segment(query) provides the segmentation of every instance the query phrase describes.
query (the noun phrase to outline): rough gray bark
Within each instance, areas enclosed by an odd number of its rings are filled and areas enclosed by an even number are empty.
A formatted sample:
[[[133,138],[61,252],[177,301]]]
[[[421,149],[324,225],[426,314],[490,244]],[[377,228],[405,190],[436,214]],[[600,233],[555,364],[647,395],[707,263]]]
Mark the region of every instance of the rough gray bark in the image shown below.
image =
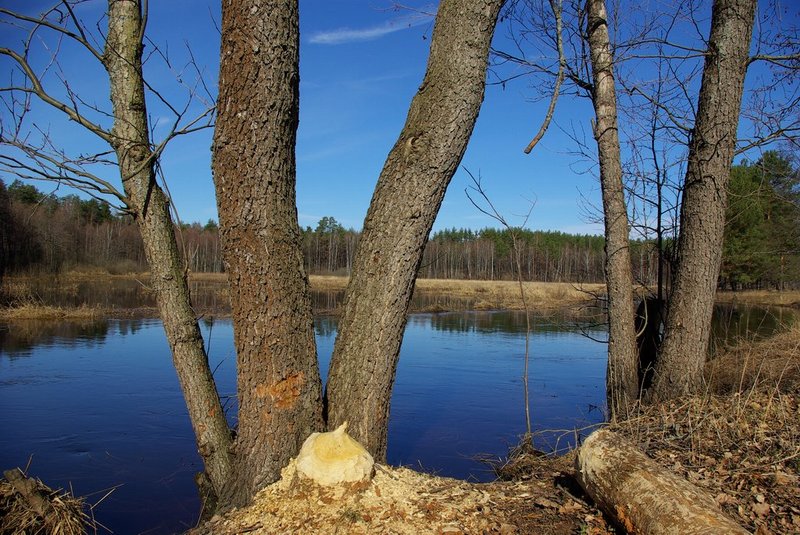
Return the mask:
[[[578,481],[590,497],[605,511],[630,533],[653,535],[688,535],[747,534],[748,532],[719,510],[713,497],[684,479],[664,469],[620,436],[606,429],[601,429],[591,434],[580,448],[576,460]]]
[[[257,489],[278,479],[280,470],[297,451],[310,433],[322,429],[321,384],[318,370],[309,289],[303,262],[295,200],[295,144],[298,121],[299,41],[297,1],[257,0],[225,0],[222,4],[222,43],[218,114],[214,139],[213,166],[225,266],[230,287],[238,373],[239,423],[235,447],[235,474],[223,496],[223,505],[238,505],[249,500]]]
[[[483,99],[488,51],[502,0],[442,0],[438,9],[426,75],[413,100],[402,132],[388,156],[376,186],[360,239],[333,354],[327,387],[328,428],[334,428],[348,420],[351,435],[358,440],[379,460],[385,458],[390,397],[409,303],[424,247],[447,186],[463,156]]]
[[[149,136],[142,69],[143,29],[142,7],[140,0],[108,0],[108,32],[103,59],[110,81],[114,121],[111,137],[111,144],[117,155],[123,185],[128,203],[140,230],[151,275],[151,281],[175,366],[206,472],[217,492],[230,473],[230,431],[225,419],[204,349],[202,337],[191,305],[183,261],[178,251],[167,198],[156,182],[153,156]]]
[[[608,347],[607,386],[607,403],[612,418],[626,415],[638,397],[636,334],[634,328],[634,295],[629,243],[629,230],[622,173],[615,86],[607,20],[607,14],[604,0],[587,0],[587,33],[592,67],[593,83],[592,99],[596,117],[594,133],[597,142],[605,228],[605,269],[608,297],[609,340]]]
[[[735,146],[737,129],[757,0],[715,0],[712,10],[711,30],[700,91],[697,115],[690,146],[680,219],[680,232],[676,252],[676,267],[668,304],[664,338],[656,364],[654,383],[647,395],[649,402],[678,397],[697,390],[701,384],[703,367],[708,349],[714,298],[720,266],[727,199],[727,188]]]

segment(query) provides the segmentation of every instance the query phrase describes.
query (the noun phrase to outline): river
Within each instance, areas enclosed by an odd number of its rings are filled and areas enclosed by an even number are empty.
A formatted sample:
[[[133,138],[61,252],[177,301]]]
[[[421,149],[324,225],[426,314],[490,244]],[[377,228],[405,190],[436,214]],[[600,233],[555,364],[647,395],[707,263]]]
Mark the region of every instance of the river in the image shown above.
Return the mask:
[[[160,321],[153,319],[114,319],[83,322],[16,321],[0,325],[0,468],[30,465],[30,473],[52,485],[71,489],[95,502],[114,489],[93,511],[97,519],[118,534],[157,534],[183,531],[194,524],[199,505],[192,475],[202,469]],[[525,430],[522,376],[524,353],[524,315],[510,312],[457,312],[410,315],[392,397],[388,460],[443,475],[485,481],[493,475],[476,456],[503,456]],[[603,420],[605,345],[594,340],[604,336],[603,326],[555,317],[537,317],[532,335],[530,381],[532,417],[539,447],[548,451],[569,446],[578,431]],[[231,321],[207,318],[200,322],[230,422],[235,422],[235,362]],[[784,318],[774,311],[720,309],[717,332],[732,336],[758,328],[767,333]],[[335,339],[337,318],[318,315],[315,325],[321,371],[325,375]]]

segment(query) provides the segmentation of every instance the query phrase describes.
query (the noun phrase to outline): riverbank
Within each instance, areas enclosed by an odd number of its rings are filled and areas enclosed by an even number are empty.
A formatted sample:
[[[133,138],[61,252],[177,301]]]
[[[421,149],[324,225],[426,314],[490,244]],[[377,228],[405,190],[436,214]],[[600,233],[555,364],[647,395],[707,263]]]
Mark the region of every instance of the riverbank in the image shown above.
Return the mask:
[[[152,293],[148,288],[149,274],[111,275],[105,273],[78,272],[65,274],[55,278],[29,277],[6,277],[2,289],[5,305],[0,308],[0,318],[8,320],[17,319],[68,319],[83,320],[100,318],[157,317],[158,313]],[[417,281],[414,298],[410,308],[412,312],[441,312],[471,310],[524,310],[518,283],[510,281],[477,281],[422,279]],[[593,304],[605,289],[601,284],[585,284],[527,282],[523,286],[529,308],[537,313],[562,312],[572,310],[576,313]],[[189,281],[195,309],[199,315],[223,317],[231,315],[226,275],[218,273],[190,274]],[[310,276],[311,291],[315,294],[315,314],[339,314],[348,277],[320,276]]]
[[[455,280],[447,279],[417,279],[416,284],[415,295],[446,297],[450,299],[453,306],[458,306],[455,310],[524,310],[520,294],[519,282],[511,281]],[[562,309],[591,303],[605,293],[605,284],[524,282],[523,286],[527,302],[532,309],[541,310],[549,310]],[[312,291],[327,291],[334,292],[345,291],[349,281],[349,277],[339,276],[310,275],[309,280]],[[190,280],[224,283],[228,282],[223,274],[192,274]],[[450,311],[448,310],[426,310],[430,311]]]
[[[726,514],[757,535],[800,532],[800,405],[800,325],[769,339],[741,344],[720,355],[706,367],[707,390],[703,394],[673,402],[638,409],[630,418],[609,427],[646,452],[665,468],[706,491]],[[213,519],[191,533],[229,535],[246,532],[257,534],[284,532],[333,533],[405,533],[456,534],[476,533],[605,534],[625,532],[611,526],[576,483],[573,452],[556,458],[523,449],[499,471],[515,479],[490,483],[473,483],[416,472],[405,468],[380,467],[369,486],[358,488],[324,488],[285,479],[262,490],[251,506]]]
[[[706,370],[708,387],[703,395],[638,411],[616,429],[667,467],[708,490],[729,515],[761,534],[800,532],[796,491],[800,469],[800,432],[798,428],[798,357],[800,353],[800,327],[797,322],[787,331],[757,343],[741,343],[733,348],[722,346]],[[286,532],[298,529],[321,533],[378,532],[410,530],[422,533],[577,533],[608,533],[611,529],[575,486],[571,456],[550,458],[524,449],[501,472],[515,481],[477,484],[387,467],[379,471],[377,484],[353,493],[324,492],[306,489],[272,488],[261,510],[249,509],[250,516],[217,518],[212,533]],[[41,334],[49,329],[75,328],[88,340],[103,340],[111,331],[133,336],[143,322],[161,334],[157,321],[114,321],[110,331],[103,317],[87,321],[19,322],[6,331],[23,342],[27,332]],[[68,362],[70,377],[100,377],[104,385],[110,384],[110,376],[95,369],[78,372],[95,342],[90,342],[75,363]],[[415,320],[439,321],[446,330],[448,320],[493,314],[430,315]],[[470,427],[467,433],[473,443],[489,436],[497,444],[499,434]],[[332,278],[315,282],[316,287],[334,288],[328,294],[344,287],[344,279]],[[202,281],[192,276],[192,283],[214,289],[224,288],[224,279]],[[82,292],[83,280],[65,281],[64,292]],[[135,370],[152,373],[135,348]],[[580,384],[576,365],[567,371],[569,384]],[[486,366],[477,370],[481,383],[490,383],[496,374],[486,375]],[[446,419],[422,420],[439,430],[445,429]],[[35,362],[35,358],[14,359],[12,351],[8,363],[23,365]],[[466,387],[459,389],[476,399],[490,397]],[[434,404],[446,403],[448,396],[437,388]],[[129,280],[132,287],[142,288],[147,279]],[[566,431],[564,436],[586,435],[590,430]],[[154,412],[175,413],[160,402]],[[327,340],[334,343],[329,325],[324,318]],[[430,359],[430,343],[426,338],[424,359]],[[164,363],[172,379],[173,373],[166,358],[157,359]],[[464,360],[464,352],[458,348],[458,368]],[[109,348],[108,353],[120,360],[121,352]],[[597,387],[602,391],[603,360]],[[124,347],[139,347],[133,340],[127,339]],[[463,407],[472,405],[457,402],[456,409],[463,413]],[[163,454],[164,442],[159,442],[155,450]],[[231,382],[226,391],[235,393],[235,382]],[[549,405],[534,401],[534,410]],[[158,389],[146,390],[150,400]],[[73,391],[96,391],[85,386]],[[103,424],[104,434],[115,432]],[[571,347],[562,353],[576,356]],[[442,441],[449,441],[451,436],[444,432]],[[141,400],[134,409],[142,413]],[[490,294],[489,288],[474,294]],[[449,372],[447,380],[457,385]],[[9,415],[25,411],[8,410]],[[132,427],[125,422],[125,434]],[[602,393],[595,403],[602,404]],[[168,472],[176,465],[170,461]],[[25,393],[31,389],[25,381]]]
[[[742,304],[749,305],[790,307],[800,309],[800,291],[796,290],[787,290],[783,291],[773,290],[747,290],[734,292],[730,291],[718,291],[716,295],[716,301],[720,303],[727,303],[735,305]]]
[[[111,275],[104,272],[72,272],[56,277],[6,277],[1,286],[4,306],[0,307],[0,319],[69,319],[82,320],[104,318],[157,317],[158,313],[153,296],[148,287],[150,274]],[[418,279],[411,307],[411,312],[441,312],[471,310],[524,310],[518,283],[511,281],[497,281]],[[525,282],[523,286],[529,309],[541,315],[556,312],[586,316],[586,310],[596,305],[606,292],[603,284]],[[197,315],[230,316],[230,309],[226,275],[221,273],[191,273],[189,279]],[[741,292],[717,292],[717,303],[723,303],[800,308],[800,291],[745,291]],[[311,290],[319,297],[315,303],[315,312],[319,314],[339,314],[348,277],[311,275],[310,280]],[[119,302],[109,303],[111,294],[120,293]],[[97,288],[94,293],[85,291],[89,285]],[[137,298],[131,299],[130,294],[138,294]],[[124,285],[124,291],[114,291]]]

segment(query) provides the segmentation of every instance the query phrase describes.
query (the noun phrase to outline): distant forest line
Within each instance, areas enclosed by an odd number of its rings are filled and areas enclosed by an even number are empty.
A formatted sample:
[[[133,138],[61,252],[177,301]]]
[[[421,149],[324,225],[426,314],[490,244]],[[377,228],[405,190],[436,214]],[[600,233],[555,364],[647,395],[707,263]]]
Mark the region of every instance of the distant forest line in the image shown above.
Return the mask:
[[[55,274],[75,269],[100,268],[114,275],[148,270],[138,229],[130,216],[113,213],[107,204],[95,199],[84,200],[75,195],[57,196],[16,180],[8,186],[0,179],[0,274]],[[798,175],[785,158],[768,152],[767,158],[751,165],[746,162],[733,168],[720,285],[732,289],[798,288],[800,284],[800,195]],[[570,234],[556,231],[533,231],[519,228],[470,230],[453,228],[433,233],[426,247],[418,276],[428,278],[483,280],[510,280],[515,278],[513,234],[517,239],[524,281],[604,283],[603,236]],[[349,275],[360,232],[342,227],[333,217],[323,217],[315,227],[301,229],[307,273]],[[195,223],[176,226],[176,233],[191,272],[223,272],[223,267],[218,225],[212,219],[205,224]],[[634,278],[641,284],[656,285],[659,253],[656,239],[631,240]],[[670,236],[663,236],[661,257],[668,280],[673,242]]]

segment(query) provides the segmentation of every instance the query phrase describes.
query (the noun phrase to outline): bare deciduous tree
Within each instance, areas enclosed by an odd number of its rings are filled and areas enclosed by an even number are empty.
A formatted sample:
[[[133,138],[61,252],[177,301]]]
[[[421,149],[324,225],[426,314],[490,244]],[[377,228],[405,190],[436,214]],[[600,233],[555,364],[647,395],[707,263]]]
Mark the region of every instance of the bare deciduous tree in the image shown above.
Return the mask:
[[[672,364],[661,362],[656,373],[673,373],[676,377],[662,378],[657,388],[667,390],[666,384],[680,383],[689,376],[699,381],[699,368],[704,361],[718,269],[727,180],[734,149],[728,155],[728,144],[740,153],[781,139],[795,142],[800,118],[796,112],[799,87],[796,75],[800,52],[797,28],[775,2],[763,5],[754,56],[749,57],[750,31],[741,21],[748,14],[748,5],[717,1],[712,10],[712,36],[703,35],[705,5],[692,2],[677,2],[669,9],[659,10],[646,17],[626,18],[625,6],[619,2],[609,23],[608,49],[625,99],[623,110],[629,131],[622,139],[628,146],[629,162],[623,165],[628,179],[629,217],[634,216],[633,227],[648,237],[655,233],[659,257],[658,297],[642,309],[651,311],[648,329],[660,336],[661,305],[664,285],[665,236],[680,231],[677,269],[682,270],[681,283],[676,280],[670,296],[677,302],[665,332],[687,332],[692,341],[687,347],[685,335],[675,334],[662,352]],[[585,36],[579,31],[595,5],[589,0],[584,11],[580,2],[570,3],[565,16],[563,45],[549,14],[538,3],[519,2],[512,18],[516,26],[517,47],[513,53],[497,52],[501,63],[513,64],[514,69],[500,77],[502,83],[529,73],[543,75],[557,84],[564,61],[559,50],[566,50],[564,95],[591,96],[597,109],[597,97],[603,95],[587,75],[594,27],[590,21]],[[766,64],[746,94],[740,140],[735,140],[742,94],[731,96],[730,91],[742,83],[747,65]],[[740,46],[736,49],[718,33],[723,20],[727,26],[740,22],[732,31]],[[690,370],[686,361],[675,360],[675,353],[686,350],[693,355]],[[678,224],[677,215],[684,194],[691,197]],[[580,154],[592,161],[593,153],[578,139]],[[702,84],[699,105],[694,102],[700,74],[708,81]],[[609,373],[609,394],[615,390],[616,374]],[[675,396],[697,385],[675,387]],[[616,308],[611,297],[612,332]],[[673,175],[685,169],[685,182]],[[606,224],[610,216],[603,191]],[[690,291],[678,289],[689,281]],[[561,58],[558,71],[553,56]],[[604,157],[600,149],[601,177]],[[609,354],[609,367],[616,361]],[[609,396],[610,408],[617,402]]]
[[[689,148],[688,163],[681,210],[676,269],[668,303],[664,337],[656,364],[654,382],[647,396],[648,400],[661,400],[677,397],[696,391],[702,382],[702,370],[707,354],[714,300],[721,259],[727,197],[727,189],[736,142],[736,137],[754,20],[757,4],[756,0],[715,0],[695,123]]]
[[[404,128],[386,160],[373,195],[358,246],[330,368],[327,390],[328,425],[335,427],[348,420],[352,434],[379,460],[385,457],[390,399],[408,307],[426,242],[446,189],[465,151],[483,99],[488,52],[502,0],[482,0],[466,3],[455,0],[444,0],[439,4],[426,74],[411,104]]]
[[[108,0],[108,31],[104,41],[90,35],[74,10],[81,2],[63,0],[38,17],[3,9],[3,22],[26,34],[19,49],[1,47],[0,54],[10,60],[13,66],[9,81],[1,90],[6,95],[0,142],[7,150],[0,154],[0,163],[4,170],[25,178],[54,181],[75,187],[99,198],[112,197],[137,221],[151,273],[151,282],[203,461],[212,486],[218,490],[230,474],[230,434],[208,364],[202,338],[190,300],[185,265],[176,241],[168,197],[157,181],[158,162],[168,142],[178,136],[209,126],[213,108],[207,108],[195,118],[187,118],[188,103],[184,108],[169,107],[174,116],[171,132],[158,144],[152,141],[145,96],[148,89],[159,99],[159,94],[147,86],[142,70],[146,15],[140,0]],[[69,79],[62,77],[57,55],[63,41],[76,45],[106,71],[111,107],[98,105],[73,90]],[[49,130],[33,122],[29,112],[33,105],[52,108],[95,136],[106,147],[92,154],[71,155],[59,146]],[[39,73],[31,59],[36,41],[46,31],[56,43]],[[94,169],[116,165],[121,187]],[[93,43],[103,42],[102,49]]]
[[[618,126],[616,93],[606,11],[604,0],[587,0],[587,24],[586,31],[593,74],[592,97],[596,118],[593,128],[597,144],[603,205],[605,236],[605,261],[608,302],[609,327],[607,379],[607,401],[611,417],[626,416],[638,397],[638,365],[634,319],[634,299],[630,252],[628,219],[622,175],[622,167]]]
[[[104,51],[99,51],[74,13],[79,2],[63,1],[39,18],[1,11],[18,25],[30,25],[30,35],[21,53],[4,47],[0,53],[14,61],[26,82],[11,81],[5,89],[10,120],[3,120],[3,144],[23,153],[19,156],[3,154],[4,167],[24,177],[60,181],[102,198],[111,194],[138,222],[153,277],[153,284],[211,488],[223,508],[247,502],[258,488],[273,481],[308,434],[324,426],[309,296],[296,217],[294,148],[298,114],[298,45],[297,3],[266,0],[226,0],[223,4],[223,35],[219,123],[215,137],[214,166],[226,266],[229,272],[238,360],[239,425],[233,442],[219,402],[188,293],[184,265],[175,240],[168,199],[157,181],[158,160],[168,140],[210,125],[213,107],[189,121],[185,109],[171,107],[142,77],[142,59],[146,14],[140,1],[108,0],[109,28]],[[383,346],[362,351],[352,345],[336,357],[329,391],[333,418],[350,420],[360,439],[382,456],[385,450],[388,403],[408,302],[424,245],[448,183],[463,154],[482,100],[489,44],[502,0],[487,0],[465,7],[455,0],[444,0],[438,11],[427,75],[411,106],[407,124],[388,159],[377,188],[355,266],[345,332],[384,333]],[[45,28],[84,47],[108,71],[112,110],[90,104],[70,89],[68,78],[60,79],[67,99],[59,100],[47,91],[27,59],[32,36]],[[44,128],[31,138],[25,126],[31,96],[60,111],[111,146],[90,156],[69,157]],[[152,143],[146,109],[146,90],[176,114],[172,130],[163,143]],[[90,168],[114,163],[120,166],[121,189]],[[370,407],[340,401],[348,397],[358,401],[366,392],[376,404]],[[362,356],[379,355],[372,368],[365,367]],[[350,373],[354,367],[375,374]],[[375,318],[393,319],[376,326]]]
[[[295,182],[295,145],[299,106],[299,32],[297,2],[262,0],[223,1],[220,91],[218,101],[219,114],[214,140],[213,165],[225,265],[230,288],[238,371],[239,423],[235,444],[235,474],[230,480],[224,498],[227,505],[239,505],[247,501],[259,488],[280,478],[280,471],[312,432],[322,430],[321,391],[308,283],[304,267],[296,209]]]

